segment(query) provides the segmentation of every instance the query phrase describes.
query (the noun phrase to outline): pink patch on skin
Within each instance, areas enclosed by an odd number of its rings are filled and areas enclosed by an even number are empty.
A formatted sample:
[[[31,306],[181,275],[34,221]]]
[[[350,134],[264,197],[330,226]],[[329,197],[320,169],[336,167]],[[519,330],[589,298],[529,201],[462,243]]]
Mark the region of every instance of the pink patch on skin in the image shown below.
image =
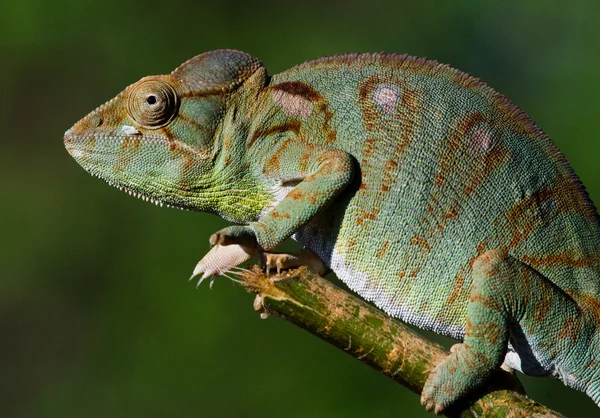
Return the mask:
[[[277,90],[272,93],[272,97],[275,103],[288,115],[304,119],[308,118],[312,112],[313,108],[313,103],[309,100],[297,95],[294,95],[284,91]]]
[[[377,88],[374,92],[373,99],[378,106],[386,113],[393,113],[396,108],[400,94],[398,86],[387,86],[381,86]]]
[[[493,144],[493,137],[491,132],[489,129],[482,127],[478,127],[472,132],[471,137],[471,142],[469,152],[471,156],[475,157],[479,157],[486,153],[486,152],[490,150]]]

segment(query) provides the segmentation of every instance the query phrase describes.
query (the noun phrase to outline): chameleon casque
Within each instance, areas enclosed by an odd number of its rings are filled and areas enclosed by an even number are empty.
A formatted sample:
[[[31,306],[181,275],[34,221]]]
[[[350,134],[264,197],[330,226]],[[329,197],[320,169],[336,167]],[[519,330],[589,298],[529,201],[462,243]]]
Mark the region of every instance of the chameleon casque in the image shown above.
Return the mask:
[[[322,274],[330,269],[353,290],[394,317],[435,332],[463,340],[431,374],[422,392],[421,403],[439,413],[486,380],[494,369],[504,365],[531,375],[552,375],[600,403],[600,232],[598,215],[581,182],[551,140],[515,105],[478,79],[435,61],[403,55],[353,54],[317,59],[270,77],[258,59],[234,50],[218,50],[193,57],[170,74],[143,78],[78,122],[65,135],[65,148],[88,172],[131,194],[162,205],[215,213],[236,224],[211,235],[212,248],[193,271],[203,278],[224,273],[257,254],[270,269],[306,265]],[[269,253],[290,236],[306,248],[298,254]]]

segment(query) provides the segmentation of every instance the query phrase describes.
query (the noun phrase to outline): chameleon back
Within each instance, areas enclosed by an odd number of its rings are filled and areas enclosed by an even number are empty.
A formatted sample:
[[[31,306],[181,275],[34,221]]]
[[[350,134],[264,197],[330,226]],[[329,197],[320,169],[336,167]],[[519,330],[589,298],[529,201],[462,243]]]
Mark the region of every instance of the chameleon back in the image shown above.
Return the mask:
[[[503,250],[541,273],[569,295],[585,294],[597,298],[600,294],[600,233],[597,213],[583,186],[554,144],[522,111],[482,82],[450,67],[410,56],[376,55],[341,55],[307,63],[272,77],[268,88],[276,105],[289,116],[302,120],[299,136],[303,140],[342,149],[353,155],[360,165],[360,178],[328,208],[294,235],[295,239],[317,253],[349,287],[390,314],[422,328],[458,338],[463,338],[473,261],[490,248]]]

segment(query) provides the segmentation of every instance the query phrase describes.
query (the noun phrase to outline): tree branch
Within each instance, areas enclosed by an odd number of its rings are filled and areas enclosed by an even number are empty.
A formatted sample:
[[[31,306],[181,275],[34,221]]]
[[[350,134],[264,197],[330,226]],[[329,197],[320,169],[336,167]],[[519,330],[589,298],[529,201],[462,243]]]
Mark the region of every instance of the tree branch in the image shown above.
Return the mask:
[[[413,391],[419,395],[429,373],[448,353],[443,347],[418,335],[403,324],[370,305],[304,268],[288,271],[276,276],[268,277],[255,267],[243,275],[242,284],[251,292],[257,293],[253,307],[264,316],[273,314],[297,325],[341,349]],[[466,417],[491,417],[520,416],[557,417],[561,415],[533,401],[522,394],[522,387],[515,376],[499,370],[486,386],[472,398],[448,411],[448,415]]]

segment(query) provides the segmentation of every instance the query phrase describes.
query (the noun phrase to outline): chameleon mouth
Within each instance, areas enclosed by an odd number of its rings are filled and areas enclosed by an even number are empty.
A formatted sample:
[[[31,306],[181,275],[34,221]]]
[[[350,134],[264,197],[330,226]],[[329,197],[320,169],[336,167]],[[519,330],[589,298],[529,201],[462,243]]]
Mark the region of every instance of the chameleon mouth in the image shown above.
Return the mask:
[[[111,186],[120,190],[132,196],[147,202],[155,204],[156,206],[180,209],[181,210],[189,211],[190,209],[179,205],[171,204],[157,198],[152,197],[112,181],[105,178],[99,174],[88,170],[85,170],[91,175],[100,179],[104,181]]]

